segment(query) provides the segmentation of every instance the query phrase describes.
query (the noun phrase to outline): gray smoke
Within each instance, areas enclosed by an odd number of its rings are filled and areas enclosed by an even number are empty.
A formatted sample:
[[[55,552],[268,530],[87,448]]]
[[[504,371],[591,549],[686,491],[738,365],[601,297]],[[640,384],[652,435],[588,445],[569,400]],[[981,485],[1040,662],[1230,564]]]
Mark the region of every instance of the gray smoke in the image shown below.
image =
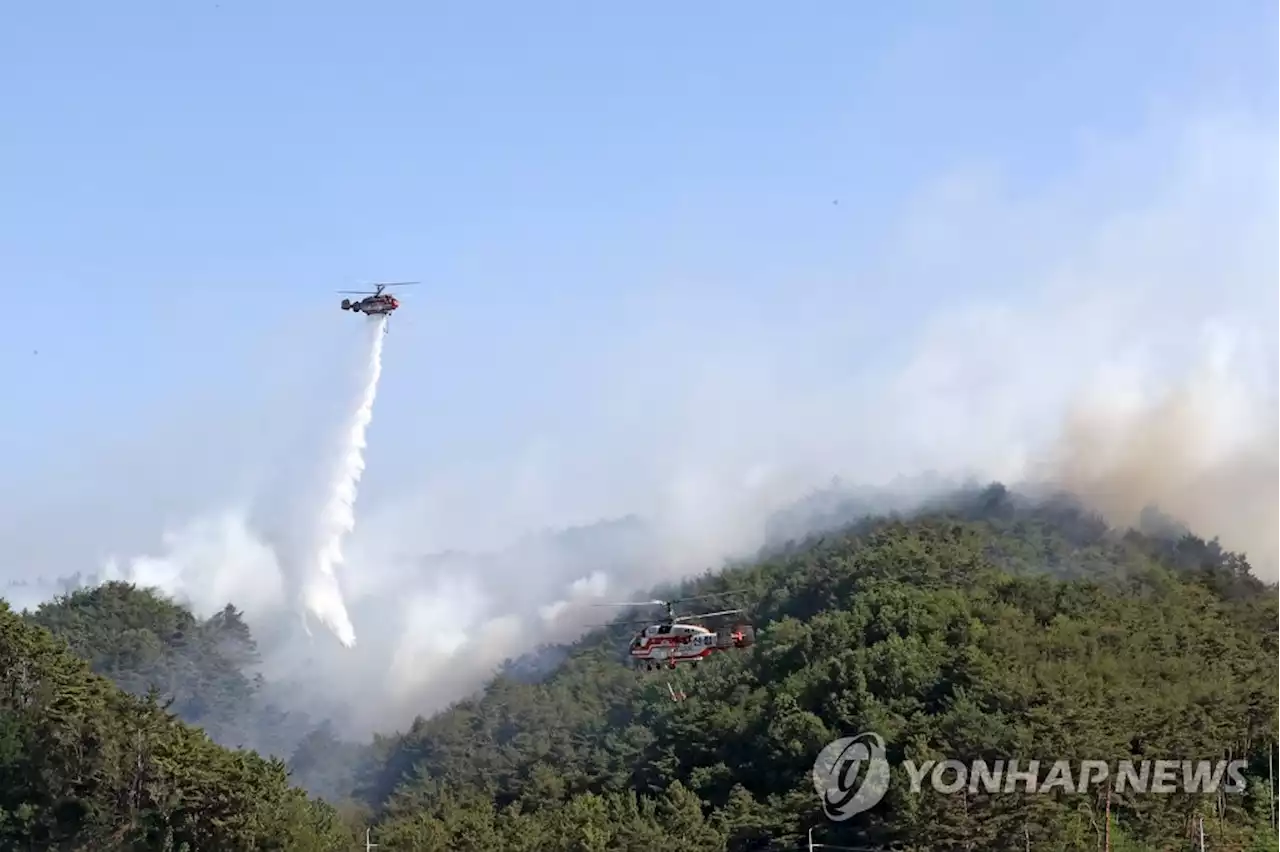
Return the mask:
[[[582,388],[565,433],[535,433],[516,464],[429,471],[411,494],[362,496],[361,520],[346,549],[342,592],[360,644],[348,651],[326,636],[302,636],[283,591],[282,532],[245,498],[171,526],[162,540],[110,565],[113,572],[182,596],[206,613],[234,600],[263,639],[265,677],[287,682],[298,707],[348,706],[350,733],[389,728],[447,705],[479,686],[500,663],[550,641],[569,640],[603,617],[588,604],[632,594],[754,553],[769,536],[820,525],[830,509],[817,500],[779,520],[775,513],[837,477],[854,484],[894,485],[899,509],[928,494],[931,480],[1051,481],[1075,490],[1118,523],[1131,523],[1152,502],[1206,536],[1247,551],[1261,572],[1275,572],[1277,277],[1276,130],[1231,118],[1173,132],[1164,127],[1098,155],[1030,199],[982,173],[954,176],[921,193],[883,255],[839,288],[786,281],[797,312],[752,320],[726,302],[702,305],[666,289],[630,318],[615,350],[596,352],[595,364],[608,381]]]

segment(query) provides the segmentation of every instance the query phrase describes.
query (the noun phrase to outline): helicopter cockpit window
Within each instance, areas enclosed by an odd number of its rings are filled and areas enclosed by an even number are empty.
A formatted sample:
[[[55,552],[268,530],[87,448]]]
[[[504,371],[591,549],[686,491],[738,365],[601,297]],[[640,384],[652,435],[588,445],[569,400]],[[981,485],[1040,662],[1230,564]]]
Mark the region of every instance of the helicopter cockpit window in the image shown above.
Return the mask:
[[[661,635],[669,634],[671,631],[671,625],[661,625],[658,630],[657,633]]]

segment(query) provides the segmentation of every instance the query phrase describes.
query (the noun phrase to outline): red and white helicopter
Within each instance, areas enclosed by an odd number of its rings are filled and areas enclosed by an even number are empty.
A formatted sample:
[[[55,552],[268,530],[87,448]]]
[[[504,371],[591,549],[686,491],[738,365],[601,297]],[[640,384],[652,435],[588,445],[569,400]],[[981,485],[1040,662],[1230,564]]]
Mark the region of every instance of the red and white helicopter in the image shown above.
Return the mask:
[[[714,631],[691,621],[742,613],[742,608],[676,616],[674,612],[674,604],[715,597],[735,593],[717,593],[668,601],[662,600],[600,604],[600,606],[663,606],[666,610],[666,618],[660,622],[642,621],[617,622],[617,624],[642,624],[646,626],[631,640],[628,652],[635,666],[641,670],[674,669],[680,663],[696,664],[714,653],[750,647],[755,641],[754,627],[746,623],[738,623],[731,627],[721,627]]]
[[[374,284],[375,290],[371,291],[337,291],[341,294],[364,295],[362,299],[354,300],[344,298],[341,303],[341,309],[356,312],[362,312],[369,316],[388,316],[400,306],[397,298],[388,294],[384,295],[383,291],[388,287],[405,286],[415,284],[420,282],[389,282]]]

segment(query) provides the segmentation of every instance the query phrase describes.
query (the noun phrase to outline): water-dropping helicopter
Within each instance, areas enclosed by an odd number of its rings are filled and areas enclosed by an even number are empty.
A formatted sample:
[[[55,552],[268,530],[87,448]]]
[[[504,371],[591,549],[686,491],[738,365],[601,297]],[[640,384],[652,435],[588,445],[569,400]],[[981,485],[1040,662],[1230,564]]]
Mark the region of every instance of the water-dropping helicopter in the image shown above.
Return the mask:
[[[341,294],[360,295],[365,297],[355,300],[344,298],[341,303],[341,309],[356,312],[362,312],[369,316],[388,316],[398,308],[400,304],[398,299],[394,296],[383,292],[388,287],[406,286],[419,283],[412,281],[404,282],[390,282],[373,284],[374,290],[348,291],[337,291]]]
[[[756,641],[753,625],[743,622],[713,630],[694,621],[744,613],[741,608],[680,615],[675,614],[675,604],[735,594],[738,592],[724,592],[670,600],[657,600],[600,604],[598,606],[640,607],[649,606],[663,606],[667,615],[660,621],[637,621],[615,622],[622,625],[645,625],[631,640],[627,653],[637,669],[652,671],[663,668],[674,669],[680,663],[695,664],[715,653],[750,647]]]

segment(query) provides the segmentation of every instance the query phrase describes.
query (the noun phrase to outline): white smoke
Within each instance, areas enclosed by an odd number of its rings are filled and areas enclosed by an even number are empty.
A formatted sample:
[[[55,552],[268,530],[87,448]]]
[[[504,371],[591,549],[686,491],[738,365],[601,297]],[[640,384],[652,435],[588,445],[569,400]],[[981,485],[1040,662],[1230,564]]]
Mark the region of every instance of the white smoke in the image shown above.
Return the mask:
[[[924,472],[1016,479],[1041,472],[1081,491],[1121,523],[1151,500],[1187,515],[1197,533],[1259,556],[1274,555],[1276,264],[1275,129],[1267,125],[1196,125],[1189,134],[1154,133],[1146,150],[1114,166],[1087,161],[1040,197],[1027,198],[981,182],[964,192],[925,193],[925,223],[906,221],[878,279],[823,294],[795,280],[795,299],[823,300],[826,319],[792,327],[783,316],[755,329],[717,311],[701,315],[678,299],[638,318],[638,342],[592,353],[608,387],[576,388],[573,417],[529,439],[537,450],[524,465],[425,470],[405,498],[365,503],[359,531],[347,539],[368,419],[356,419],[316,573],[360,630],[360,648],[326,656],[289,639],[265,649],[268,680],[305,671],[296,700],[360,701],[359,733],[398,725],[447,705],[479,686],[503,659],[573,635],[606,616],[585,606],[606,594],[617,599],[753,549],[769,512],[835,474],[855,484]],[[134,578],[212,607],[273,600],[270,548],[246,530],[219,533],[239,545],[211,547],[212,528],[195,523],[158,557],[134,561]],[[632,512],[650,522],[644,537],[620,531],[585,555],[529,534],[535,529]],[[868,295],[914,285],[927,318]],[[1149,161],[1167,170],[1151,193],[1128,178]],[[492,354],[458,337],[457,369]],[[374,356],[366,401],[370,407],[380,365]],[[1264,437],[1272,441],[1269,458],[1247,450]],[[674,317],[689,324],[687,340],[670,331]],[[250,623],[261,637],[273,623],[264,616]],[[1192,389],[1164,407],[1167,390]],[[1222,337],[1253,343],[1224,348]]]
[[[180,599],[198,613],[207,615],[232,602],[252,620],[260,620],[274,614],[285,601],[285,582],[274,550],[257,536],[249,525],[246,512],[236,506],[192,521],[178,528],[165,531],[162,538],[164,556],[141,555],[123,564],[115,557],[108,557],[97,579],[101,581],[123,580],[145,587],[161,588]]]
[[[320,544],[313,573],[308,578],[303,593],[305,608],[330,629],[343,645],[349,648],[354,646],[356,639],[343,597],[337,571],[344,563],[343,544],[346,537],[355,527],[354,507],[359,483],[365,467],[364,452],[367,445],[366,432],[371,420],[382,368],[382,355],[386,326],[386,316],[378,316],[369,323],[371,341],[367,372],[360,400],[352,418],[327,503],[320,514],[319,535]]]

